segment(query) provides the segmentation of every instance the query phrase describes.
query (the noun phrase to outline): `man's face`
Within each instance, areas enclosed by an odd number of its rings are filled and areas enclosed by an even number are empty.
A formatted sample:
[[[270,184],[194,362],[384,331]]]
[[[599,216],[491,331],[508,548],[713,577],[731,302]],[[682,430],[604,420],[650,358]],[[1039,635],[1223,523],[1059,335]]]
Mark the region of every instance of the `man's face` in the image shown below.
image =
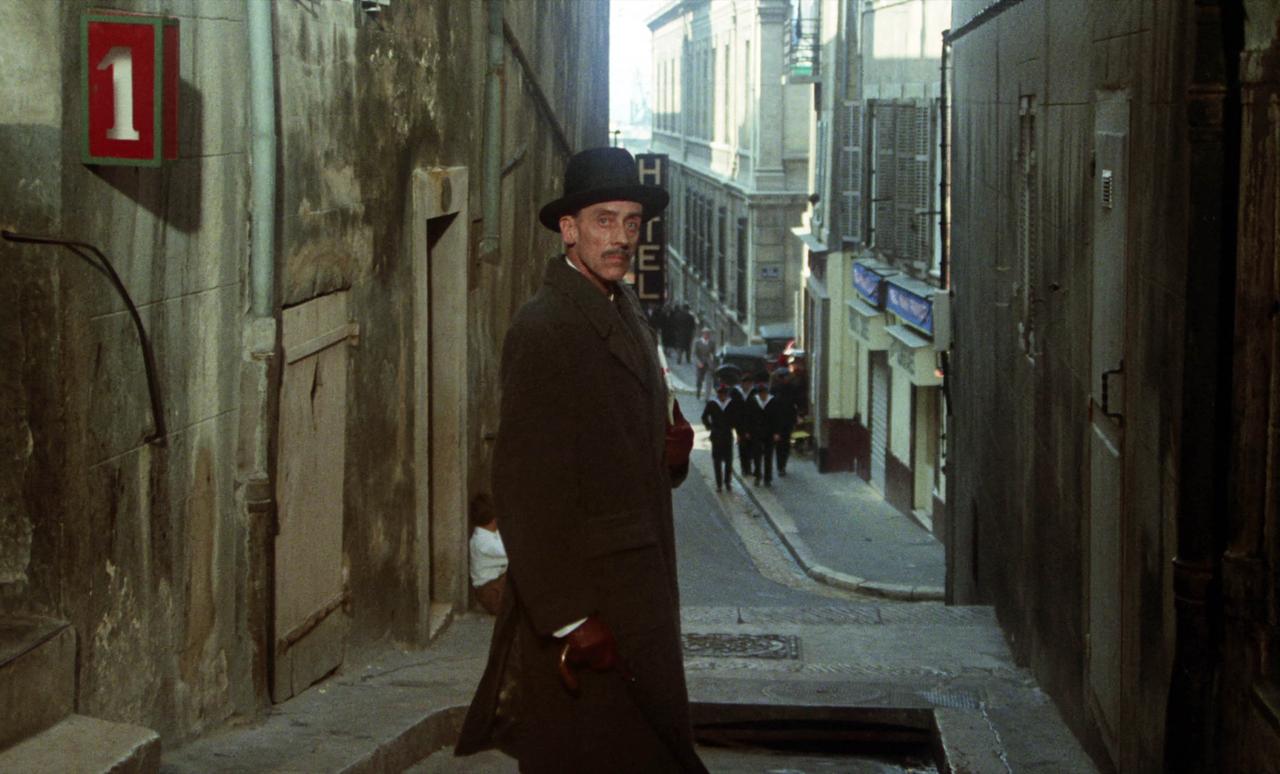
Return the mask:
[[[626,201],[612,201],[589,205],[573,216],[561,217],[559,224],[568,259],[603,292],[609,292],[608,284],[620,281],[630,267],[641,231],[643,208],[639,203]]]

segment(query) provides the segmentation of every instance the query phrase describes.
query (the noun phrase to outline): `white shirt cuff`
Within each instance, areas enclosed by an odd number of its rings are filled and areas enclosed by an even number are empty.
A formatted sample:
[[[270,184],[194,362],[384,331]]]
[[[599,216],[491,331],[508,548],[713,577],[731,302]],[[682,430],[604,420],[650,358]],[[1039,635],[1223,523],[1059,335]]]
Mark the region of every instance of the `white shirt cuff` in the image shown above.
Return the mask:
[[[588,618],[583,618],[559,629],[554,632],[554,636],[558,638],[564,638],[581,626]]]

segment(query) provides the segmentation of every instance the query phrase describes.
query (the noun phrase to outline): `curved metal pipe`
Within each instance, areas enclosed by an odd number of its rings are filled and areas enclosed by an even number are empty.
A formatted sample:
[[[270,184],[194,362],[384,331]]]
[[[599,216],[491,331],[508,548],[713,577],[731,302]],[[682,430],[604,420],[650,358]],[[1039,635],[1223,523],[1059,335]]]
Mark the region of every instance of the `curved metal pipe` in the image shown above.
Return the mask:
[[[167,433],[154,353],[138,310],[122,281],[111,263],[97,247],[88,243],[46,236],[22,234],[5,230],[0,233],[5,240],[20,243],[47,244],[63,246],[106,276],[126,305],[137,331],[142,352],[150,399],[154,431],[143,438],[146,443],[161,447],[165,446]],[[87,250],[97,257],[96,261],[81,250]]]

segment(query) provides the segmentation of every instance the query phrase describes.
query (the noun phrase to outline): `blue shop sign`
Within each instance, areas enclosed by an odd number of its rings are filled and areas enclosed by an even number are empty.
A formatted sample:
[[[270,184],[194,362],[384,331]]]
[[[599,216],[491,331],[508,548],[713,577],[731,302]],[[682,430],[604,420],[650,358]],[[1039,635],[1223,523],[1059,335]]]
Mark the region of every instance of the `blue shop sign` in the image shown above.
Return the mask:
[[[877,309],[884,309],[884,295],[883,276],[871,269],[859,263],[853,263],[853,282],[858,293]]]
[[[934,331],[933,306],[931,298],[914,293],[896,284],[889,283],[887,289],[886,308],[897,316],[905,323],[932,336]]]

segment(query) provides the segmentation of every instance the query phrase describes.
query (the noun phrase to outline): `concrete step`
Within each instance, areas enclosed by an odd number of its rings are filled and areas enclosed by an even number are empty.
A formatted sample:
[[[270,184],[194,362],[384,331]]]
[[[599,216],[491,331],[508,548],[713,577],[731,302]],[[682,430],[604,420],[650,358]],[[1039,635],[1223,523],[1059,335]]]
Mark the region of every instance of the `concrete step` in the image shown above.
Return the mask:
[[[74,630],[64,621],[50,618],[0,615],[0,750],[8,747],[56,724],[73,712],[75,699],[76,640]],[[12,770],[0,766],[0,771]]]
[[[154,731],[140,726],[112,722],[80,715],[70,715],[55,725],[0,752],[0,772],[22,772],[30,774],[153,774],[159,771],[161,753],[160,738]]]

